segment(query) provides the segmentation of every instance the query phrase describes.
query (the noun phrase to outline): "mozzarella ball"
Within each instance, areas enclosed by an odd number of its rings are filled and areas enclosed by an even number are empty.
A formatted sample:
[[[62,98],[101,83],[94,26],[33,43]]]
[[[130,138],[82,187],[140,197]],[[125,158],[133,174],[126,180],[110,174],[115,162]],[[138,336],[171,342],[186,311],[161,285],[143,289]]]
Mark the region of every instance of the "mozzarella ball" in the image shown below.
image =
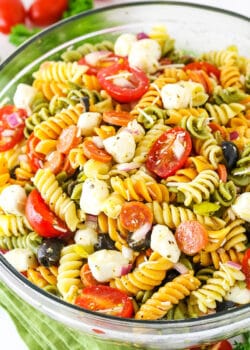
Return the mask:
[[[167,226],[158,224],[156,225],[155,225],[152,231],[151,238],[151,244],[150,242],[151,249],[157,252],[162,256],[168,259],[172,262],[175,263],[179,260],[181,252],[179,248],[175,239],[174,235]]]
[[[232,209],[237,217],[244,220],[248,222],[250,222],[250,209],[249,211],[250,203],[250,192],[246,192],[241,194],[236,198],[234,205],[233,203],[232,208]]]
[[[120,133],[114,136],[104,139],[103,143],[106,151],[113,156],[114,160],[118,163],[123,163],[131,161],[133,159],[135,152],[136,145],[134,137],[128,132],[120,132]]]
[[[79,117],[77,125],[78,127],[81,131],[81,135],[88,136],[92,135],[93,133],[94,128],[99,126],[101,122],[102,118],[100,113],[96,112],[83,112]]]
[[[134,119],[128,123],[126,127],[122,127],[118,132],[119,133],[123,131],[125,131],[129,132],[133,136],[136,143],[140,142],[144,136],[145,135],[145,131],[141,124],[138,123],[136,119]]]
[[[236,285],[234,286],[233,286],[227,294],[226,293],[225,299],[241,305],[250,303],[250,290],[245,287],[246,288],[241,288],[240,286]]]
[[[184,82],[179,82],[177,83],[171,84],[167,84],[163,87],[161,91],[161,95],[163,103],[164,108],[167,109],[175,109],[186,108],[190,105],[192,98],[192,94],[190,89],[188,89]]]
[[[129,260],[123,256],[121,252],[113,250],[109,250],[103,249],[96,252],[88,256],[88,263],[91,271],[95,279],[100,282],[105,282],[109,281],[114,278],[121,276],[123,267],[127,267],[129,263]]]
[[[7,252],[4,256],[9,263],[17,270],[20,272],[27,271],[29,267],[30,268],[33,268],[37,266],[37,261],[35,256],[31,250],[24,248],[17,248]]]
[[[85,225],[84,227],[76,231],[75,235],[74,236],[74,240],[76,244],[82,245],[86,247],[90,246],[94,246],[98,241],[98,235],[96,230],[92,227]]]
[[[160,59],[161,55],[161,48],[158,42],[152,39],[144,39],[137,41],[132,45],[131,50],[129,54],[128,59],[130,66],[134,68],[138,68],[142,70],[146,73],[153,73],[157,71],[159,64],[158,60]]]
[[[38,91],[37,89],[31,86],[26,84],[20,83],[17,87],[13,99],[14,104],[17,108],[21,108],[26,110],[29,115],[31,112],[31,104],[36,95],[37,95]]]
[[[3,189],[0,195],[0,206],[3,210],[5,213],[9,214],[20,215],[24,215],[27,198],[27,197],[26,193],[23,187],[19,185],[11,185]]]
[[[87,178],[84,183],[83,182],[82,191],[80,199],[80,207],[85,213],[94,215],[98,215],[102,211],[102,207],[104,202],[109,195],[109,191],[107,183],[105,181],[91,178],[93,179]]]
[[[128,55],[130,52],[132,44],[138,40],[134,34],[127,33],[123,33],[125,34],[121,34],[117,39],[114,45],[114,51],[116,55],[121,56],[128,56]]]

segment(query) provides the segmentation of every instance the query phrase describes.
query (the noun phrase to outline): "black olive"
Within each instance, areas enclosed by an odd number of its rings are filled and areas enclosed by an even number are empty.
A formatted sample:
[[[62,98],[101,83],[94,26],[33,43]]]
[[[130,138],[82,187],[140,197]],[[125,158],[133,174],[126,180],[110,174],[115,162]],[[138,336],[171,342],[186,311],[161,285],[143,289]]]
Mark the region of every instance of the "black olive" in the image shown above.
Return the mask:
[[[162,282],[162,286],[163,285],[167,283],[170,282],[175,278],[179,276],[180,274],[177,270],[173,269],[170,269],[167,273],[165,278]]]
[[[219,302],[217,300],[216,305],[216,311],[218,312],[225,311],[227,310],[235,307],[235,303],[231,301],[227,301]]]
[[[227,141],[223,141],[221,145],[227,169],[227,170],[231,171],[234,167],[235,168],[237,162],[239,158],[239,151],[237,147],[233,142]]]
[[[151,232],[148,232],[145,237],[139,240],[134,240],[133,238],[133,234],[129,235],[127,241],[130,248],[136,251],[140,251],[145,250],[149,248],[150,248],[150,244]]]
[[[245,230],[246,228],[245,235],[247,236],[248,240],[249,243],[250,241],[250,223],[249,222],[245,222],[244,225]]]
[[[37,254],[38,260],[41,265],[48,267],[57,264],[60,258],[60,255],[63,244],[60,240],[56,239],[47,239],[38,247]]]
[[[104,249],[108,249],[112,250],[116,249],[115,244],[115,242],[111,239],[109,235],[104,233],[105,234],[98,234],[98,242],[94,245],[94,249],[95,251]]]
[[[89,112],[90,104],[89,97],[87,96],[83,96],[85,97],[80,98],[80,102],[84,105],[85,108],[85,112]]]

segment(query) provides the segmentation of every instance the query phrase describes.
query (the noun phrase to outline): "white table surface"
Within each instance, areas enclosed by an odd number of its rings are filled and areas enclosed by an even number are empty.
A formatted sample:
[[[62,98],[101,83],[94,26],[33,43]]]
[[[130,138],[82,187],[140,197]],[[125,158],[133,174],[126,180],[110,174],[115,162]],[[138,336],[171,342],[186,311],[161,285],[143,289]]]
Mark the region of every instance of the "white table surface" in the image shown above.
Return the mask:
[[[2,348],[6,350],[27,350],[26,346],[19,336],[8,314],[4,310],[0,308],[0,338],[1,344],[4,344]],[[250,17],[250,1],[248,0],[196,0],[183,0],[181,1],[213,6],[233,11],[249,17]],[[8,42],[8,37],[0,33],[0,56],[2,60],[16,49]],[[126,1],[110,0],[96,0],[96,7],[106,6],[104,5],[110,5],[113,3],[121,3]],[[33,2],[33,0],[23,0],[24,4],[27,6]],[[132,2],[131,0],[127,0],[126,2]],[[142,0],[136,0],[139,1],[144,1]]]

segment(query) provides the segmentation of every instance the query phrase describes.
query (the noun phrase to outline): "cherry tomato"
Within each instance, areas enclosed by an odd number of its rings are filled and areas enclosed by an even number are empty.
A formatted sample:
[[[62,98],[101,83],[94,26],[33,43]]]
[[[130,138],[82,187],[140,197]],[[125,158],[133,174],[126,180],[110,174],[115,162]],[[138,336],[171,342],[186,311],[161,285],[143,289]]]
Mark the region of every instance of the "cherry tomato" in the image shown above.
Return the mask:
[[[112,65],[119,62],[122,58],[118,56],[111,52],[107,52],[107,55],[103,57],[98,60],[97,61],[95,65],[88,63],[85,57],[82,57],[78,62],[78,64],[83,65],[85,65],[89,67],[86,73],[92,75],[96,75],[100,69],[111,66]],[[95,52],[94,52],[90,54],[95,54]]]
[[[197,221],[187,221],[182,223],[178,226],[176,230],[175,235],[176,240],[179,247],[182,252],[188,255],[192,255],[197,253],[201,250],[207,245],[208,241],[208,235],[206,230],[202,224],[201,224]]]
[[[35,149],[37,145],[40,141],[40,139],[35,136],[33,132],[29,137],[27,141],[27,155],[29,163],[33,172],[37,172],[36,171],[43,166],[43,161],[45,157],[44,155],[40,153],[35,151]]]
[[[114,99],[122,103],[125,103],[137,100],[148,90],[149,85],[149,81],[145,73],[139,69],[131,68],[128,64],[127,60],[123,59],[121,63],[114,64],[109,67],[101,69],[97,74],[97,77],[102,88],[106,90]]]
[[[25,21],[26,12],[22,2],[21,0],[1,0],[0,3],[0,32],[4,33],[5,34],[9,34],[11,30],[12,26],[13,26],[19,23],[24,23]]]
[[[108,111],[103,113],[103,121],[105,121],[107,123],[118,126],[127,126],[127,125],[130,121],[134,119],[134,118],[129,112],[125,111]]]
[[[109,315],[127,318],[132,317],[134,312],[133,305],[131,298],[124,292],[109,286],[102,285],[93,286],[87,287],[83,289],[81,294],[76,298],[75,304],[86,309],[94,311],[102,312]]]
[[[68,1],[66,0],[58,0],[54,1],[46,0],[35,0],[30,7],[28,11],[28,17],[33,24],[39,26],[47,26],[52,24],[56,22],[62,18],[63,12],[67,9],[68,5]]]
[[[208,75],[214,75],[219,81],[220,77],[220,71],[217,67],[210,63],[201,61],[202,62],[193,62],[188,64],[183,68],[185,71],[190,70],[201,70],[205,71]]]
[[[92,159],[106,163],[108,163],[112,160],[112,156],[103,149],[97,147],[93,141],[89,139],[85,139],[83,143],[83,149],[84,155],[88,158]]]
[[[63,237],[68,235],[70,231],[64,222],[53,213],[43,199],[41,195],[37,189],[33,189],[28,196],[25,210],[26,216],[31,226],[40,236],[49,238],[56,237]]]
[[[0,152],[3,152],[12,148],[22,140],[23,136],[23,132],[25,125],[24,119],[25,119],[27,115],[25,109],[19,109],[12,105],[6,105],[0,109]]]
[[[86,262],[82,267],[80,271],[80,277],[84,287],[88,287],[92,286],[97,285],[99,284],[97,280],[93,276],[88,264]]]
[[[120,220],[121,224],[123,227],[131,232],[135,231],[142,226],[147,223],[151,225],[153,221],[153,215],[151,210],[144,204],[140,202],[134,201],[130,201],[132,202],[127,202],[123,204],[120,214]]]
[[[210,350],[232,350],[233,348],[230,342],[226,340],[222,340],[224,341],[221,341],[213,345]]]
[[[246,277],[247,288],[250,289],[250,248],[248,249],[247,249],[244,255],[242,262],[242,270]]]
[[[146,161],[146,165],[147,169],[162,178],[165,178],[174,174],[179,169],[184,165],[192,149],[192,143],[190,135],[185,129],[179,127],[175,127],[163,133],[155,142],[151,148],[148,154]]]

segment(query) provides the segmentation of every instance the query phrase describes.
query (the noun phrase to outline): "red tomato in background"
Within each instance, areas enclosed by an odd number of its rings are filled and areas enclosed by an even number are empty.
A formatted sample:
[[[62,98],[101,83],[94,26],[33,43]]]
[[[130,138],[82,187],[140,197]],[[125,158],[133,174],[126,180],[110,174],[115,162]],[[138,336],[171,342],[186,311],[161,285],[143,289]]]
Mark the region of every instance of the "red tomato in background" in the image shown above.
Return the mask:
[[[21,141],[23,137],[23,133],[25,125],[25,119],[28,115],[24,109],[19,109],[12,105],[6,105],[0,109],[0,152],[6,151],[12,148]]]
[[[187,71],[188,70],[201,70],[205,71],[208,75],[214,75],[219,81],[220,77],[220,70],[214,65],[207,62],[200,61],[198,62],[193,62],[186,65],[183,69]]]
[[[36,172],[38,169],[42,167],[44,158],[44,155],[35,151],[35,149],[37,145],[40,141],[34,134],[33,132],[29,137],[27,141],[27,154],[29,163],[32,169],[32,171]]]
[[[93,286],[87,287],[83,289],[81,294],[76,298],[75,304],[88,310],[101,312],[109,315],[127,318],[132,317],[134,312],[133,305],[131,298],[124,292],[114,288],[108,286],[102,285]]]
[[[63,12],[67,9],[68,5],[68,1],[66,0],[35,0],[31,6],[28,11],[28,17],[32,24],[39,26],[45,26],[50,25],[61,19]]]
[[[189,133],[184,129],[180,127],[175,127],[163,133],[155,142],[151,148],[148,154],[146,161],[146,165],[147,169],[162,178],[165,178],[174,174],[179,169],[184,165],[192,149],[192,141]]]
[[[70,231],[69,230],[65,223],[52,212],[47,204],[46,204],[38,190],[34,189],[30,193],[28,197],[25,210],[26,216],[31,226],[40,236],[48,238],[58,237],[62,237],[67,236]]]
[[[21,0],[0,0],[0,32],[1,32],[5,34],[9,34],[12,26],[13,26],[19,23],[24,23],[25,21],[26,12]]]
[[[233,348],[230,342],[226,340],[222,340],[224,341],[221,341],[215,344],[211,347],[211,350],[232,350]]]
[[[247,249],[244,255],[242,262],[242,272],[245,274],[246,278],[247,288],[250,289],[250,248],[248,249]]]

